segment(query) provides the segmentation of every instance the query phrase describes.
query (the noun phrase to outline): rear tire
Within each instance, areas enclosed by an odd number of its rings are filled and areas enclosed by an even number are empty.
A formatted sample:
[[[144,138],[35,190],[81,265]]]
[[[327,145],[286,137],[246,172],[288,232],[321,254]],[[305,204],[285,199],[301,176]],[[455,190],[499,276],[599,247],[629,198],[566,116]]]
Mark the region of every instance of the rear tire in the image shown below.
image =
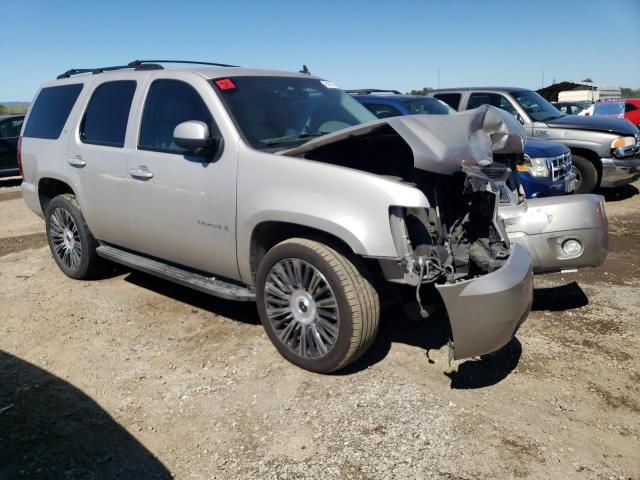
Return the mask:
[[[596,166],[586,158],[580,155],[572,154],[572,161],[573,163],[572,170],[576,175],[576,185],[575,194],[590,193],[595,189],[598,184],[599,178],[598,172]]]
[[[48,204],[45,214],[47,239],[54,259],[65,275],[75,279],[86,279],[95,276],[101,269],[103,263],[96,253],[97,243],[85,221],[75,196],[71,194],[65,194],[54,197]]]
[[[343,368],[361,356],[372,344],[378,329],[379,319],[379,301],[377,292],[366,277],[344,256],[333,249],[319,242],[300,238],[293,238],[280,243],[267,252],[259,265],[257,275],[257,304],[261,320],[267,334],[281,355],[294,364],[304,369],[321,373],[329,373]]]

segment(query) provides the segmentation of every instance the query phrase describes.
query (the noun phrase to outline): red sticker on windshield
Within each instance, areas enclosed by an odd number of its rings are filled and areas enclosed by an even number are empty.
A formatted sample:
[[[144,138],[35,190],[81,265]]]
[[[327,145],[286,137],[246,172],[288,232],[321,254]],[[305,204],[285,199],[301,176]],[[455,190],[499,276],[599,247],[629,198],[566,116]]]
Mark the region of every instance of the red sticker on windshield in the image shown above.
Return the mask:
[[[228,90],[236,88],[235,84],[230,79],[226,78],[227,79],[220,79],[215,81],[215,84],[222,90]]]

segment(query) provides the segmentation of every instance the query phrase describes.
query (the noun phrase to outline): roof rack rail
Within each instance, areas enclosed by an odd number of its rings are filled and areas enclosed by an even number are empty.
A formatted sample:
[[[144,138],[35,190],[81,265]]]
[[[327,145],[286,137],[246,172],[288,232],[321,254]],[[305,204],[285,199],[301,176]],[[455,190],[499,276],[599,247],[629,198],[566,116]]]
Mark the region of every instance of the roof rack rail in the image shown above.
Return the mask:
[[[72,69],[68,70],[61,74],[56,77],[58,79],[68,78],[74,75],[89,73],[96,74],[101,73],[107,71],[113,71],[117,70],[134,68],[136,70],[154,70],[163,69],[162,65],[147,63],[149,64],[133,65],[126,65],[114,66],[91,68],[76,69]]]
[[[374,93],[386,93],[395,94],[399,95],[403,93],[397,90],[387,89],[354,89],[352,90],[345,90],[345,92],[354,95],[368,95]]]
[[[135,60],[125,65],[92,68],[72,69],[68,70],[57,76],[57,79],[68,78],[74,75],[89,73],[97,74],[107,71],[112,71],[124,69],[147,70],[156,70],[163,69],[162,63],[172,63],[189,64],[204,65],[224,67],[237,67],[237,65],[233,65],[218,63],[196,61],[178,60]]]
[[[199,61],[177,60],[134,60],[127,65],[130,67],[138,67],[144,64],[149,64],[172,63],[187,64],[204,65],[226,67],[238,67],[238,65],[232,65],[219,63],[205,62]]]

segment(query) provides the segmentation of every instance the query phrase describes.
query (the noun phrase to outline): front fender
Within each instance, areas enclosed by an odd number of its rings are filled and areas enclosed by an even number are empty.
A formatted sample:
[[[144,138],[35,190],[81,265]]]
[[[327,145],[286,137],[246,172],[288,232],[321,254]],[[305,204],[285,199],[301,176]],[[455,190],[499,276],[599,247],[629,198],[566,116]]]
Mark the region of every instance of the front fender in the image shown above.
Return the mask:
[[[309,227],[326,232],[345,241],[357,255],[394,258],[398,255],[391,233],[389,218],[389,207],[394,205],[419,208],[429,208],[428,200],[420,190],[399,181],[357,170],[305,159],[259,152],[242,145],[239,149],[237,224],[238,265],[243,281],[251,284],[251,235],[258,224],[268,221],[278,221]]]

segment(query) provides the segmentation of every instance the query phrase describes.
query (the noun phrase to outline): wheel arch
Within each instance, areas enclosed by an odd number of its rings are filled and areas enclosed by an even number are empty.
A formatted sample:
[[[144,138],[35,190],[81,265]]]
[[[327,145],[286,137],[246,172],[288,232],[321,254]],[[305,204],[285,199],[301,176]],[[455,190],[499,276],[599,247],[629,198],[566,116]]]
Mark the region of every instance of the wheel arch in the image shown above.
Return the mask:
[[[282,221],[263,221],[254,227],[251,235],[250,244],[250,253],[249,257],[251,280],[255,281],[257,269],[260,262],[266,253],[272,248],[279,243],[290,238],[303,238],[318,241],[331,247],[348,257],[352,258],[356,256],[356,251],[347,242],[336,235],[320,229],[306,225]]]
[[[68,194],[76,195],[72,187],[67,182],[51,177],[44,177],[39,180],[38,185],[38,195],[42,212],[45,213],[48,205],[52,199],[59,195]]]
[[[602,178],[602,164],[600,160],[600,155],[594,151],[586,148],[576,147],[570,147],[571,153],[577,155],[581,156],[585,158],[591,162],[595,167],[598,173],[598,186]]]

